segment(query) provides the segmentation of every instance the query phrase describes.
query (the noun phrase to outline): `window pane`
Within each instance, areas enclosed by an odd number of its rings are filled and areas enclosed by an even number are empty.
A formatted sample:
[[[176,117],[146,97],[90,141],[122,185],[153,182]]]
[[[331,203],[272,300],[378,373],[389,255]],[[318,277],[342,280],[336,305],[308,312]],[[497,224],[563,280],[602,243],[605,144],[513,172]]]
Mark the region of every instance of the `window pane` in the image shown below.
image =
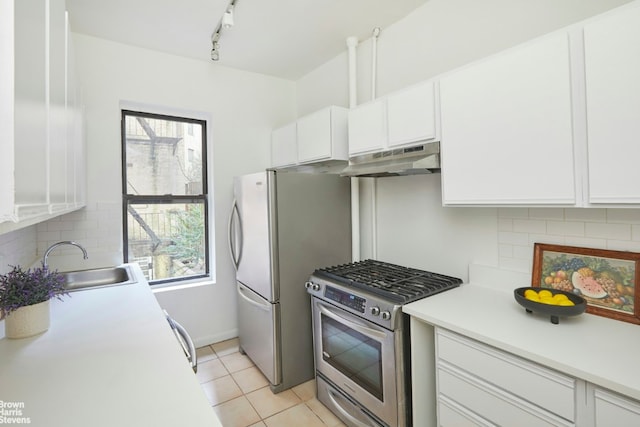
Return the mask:
[[[184,203],[180,202],[168,203],[137,203],[131,202],[127,205],[128,261],[139,263],[148,280],[158,281],[202,275],[206,274],[205,238],[206,234],[204,200]]]
[[[202,164],[203,128],[202,124],[165,118],[153,118],[140,115],[128,115],[125,119],[126,175],[127,180],[126,195],[197,195],[203,193],[203,171]]]

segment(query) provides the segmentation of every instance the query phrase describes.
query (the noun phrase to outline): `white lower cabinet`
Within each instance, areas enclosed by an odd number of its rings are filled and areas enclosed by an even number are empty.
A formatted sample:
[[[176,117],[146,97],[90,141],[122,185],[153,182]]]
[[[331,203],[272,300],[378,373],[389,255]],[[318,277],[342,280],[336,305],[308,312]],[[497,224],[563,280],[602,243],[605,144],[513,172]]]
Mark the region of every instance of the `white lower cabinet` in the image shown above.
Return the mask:
[[[496,348],[436,326],[435,331],[435,358],[437,409],[437,425],[442,427],[491,426],[525,426],[634,427],[640,426],[640,402],[598,386]]]
[[[595,404],[595,427],[605,427],[614,425],[617,427],[635,427],[640,426],[640,402],[634,401],[607,390],[593,386],[589,386],[589,394],[592,398]]]
[[[471,425],[563,426],[575,426],[576,379],[453,333],[440,329],[436,329],[436,372],[438,403],[438,411],[444,411],[445,418],[439,414],[439,424],[443,426],[459,424],[447,421],[462,417]]]

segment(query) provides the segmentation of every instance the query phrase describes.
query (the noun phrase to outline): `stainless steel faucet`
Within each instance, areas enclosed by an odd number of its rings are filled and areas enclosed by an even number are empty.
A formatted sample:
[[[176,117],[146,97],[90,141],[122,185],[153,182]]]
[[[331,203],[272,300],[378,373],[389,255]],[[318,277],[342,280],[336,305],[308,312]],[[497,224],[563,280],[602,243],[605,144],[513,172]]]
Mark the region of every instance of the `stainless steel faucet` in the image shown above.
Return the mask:
[[[48,266],[47,259],[51,251],[57,247],[63,245],[72,245],[77,247],[82,250],[83,254],[83,259],[88,259],[88,255],[86,250],[84,247],[77,243],[73,241],[63,241],[52,244],[47,250],[46,249],[43,259],[43,268],[48,270]]]

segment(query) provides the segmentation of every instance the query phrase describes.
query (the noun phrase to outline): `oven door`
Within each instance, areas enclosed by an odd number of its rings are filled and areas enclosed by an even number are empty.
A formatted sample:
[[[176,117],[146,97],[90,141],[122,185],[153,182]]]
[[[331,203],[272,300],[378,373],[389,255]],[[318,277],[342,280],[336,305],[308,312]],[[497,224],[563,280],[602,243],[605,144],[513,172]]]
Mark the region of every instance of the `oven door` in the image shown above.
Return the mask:
[[[397,387],[395,376],[396,358],[394,348],[395,339],[394,332],[388,330],[314,297],[313,303],[314,353],[317,371],[374,415],[389,425],[396,425],[398,421]]]

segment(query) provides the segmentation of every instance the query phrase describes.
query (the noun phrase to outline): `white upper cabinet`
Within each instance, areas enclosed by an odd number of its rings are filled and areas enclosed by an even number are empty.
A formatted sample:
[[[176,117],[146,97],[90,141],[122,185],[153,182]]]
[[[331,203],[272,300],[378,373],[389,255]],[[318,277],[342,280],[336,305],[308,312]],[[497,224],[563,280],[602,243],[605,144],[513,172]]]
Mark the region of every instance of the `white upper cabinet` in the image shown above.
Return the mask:
[[[14,46],[15,50],[14,91],[14,152],[15,205],[22,205],[31,211],[41,209],[46,213],[48,200],[47,187],[48,152],[47,103],[47,41],[50,35],[45,31],[48,27],[46,2],[38,0],[15,0],[14,4],[15,10]]]
[[[298,166],[327,165],[346,163],[348,159],[347,119],[348,109],[336,106],[330,106],[300,118],[295,122],[276,129],[272,132],[271,151],[271,163],[273,168],[286,168]]]
[[[295,165],[297,161],[296,123],[294,122],[277,129],[273,130],[271,144],[271,161],[272,167],[282,167]]]
[[[1,52],[4,59],[0,79],[2,98],[1,120],[6,134],[0,153],[2,157],[0,195],[0,233],[49,219],[54,216],[74,210],[85,205],[84,185],[85,156],[81,99],[75,76],[73,60],[70,54],[70,38],[64,0],[15,0],[2,3],[2,35]]]
[[[618,204],[640,203],[640,169],[638,165],[640,153],[640,7],[637,3],[588,22],[584,28],[585,74],[586,79],[588,170],[588,202],[593,203],[614,203]]]
[[[14,176],[13,171],[14,149],[13,143],[14,137],[14,18],[14,4],[10,1],[1,1],[0,6],[0,58],[4,58],[0,63],[0,127],[3,133],[4,142],[0,144],[0,223],[9,220],[13,216],[14,196]]]
[[[420,142],[438,140],[437,101],[435,85],[434,81],[426,81],[372,101],[364,103],[354,108],[349,111],[349,155],[353,156],[413,145]]]
[[[384,99],[378,99],[360,105],[349,110],[348,119],[348,134],[349,156],[368,153],[385,149],[387,139],[386,116],[386,103]]]
[[[440,83],[441,135],[443,203],[447,205],[485,204],[520,205],[574,205],[576,201],[572,123],[569,41],[567,33],[559,32],[530,42],[462,68],[442,77]]]
[[[66,51],[66,13],[64,0],[49,0],[50,9],[49,74],[48,138],[50,171],[49,176],[49,201],[53,210],[64,209],[67,203],[67,170],[74,165],[67,165],[67,153],[69,141],[67,137],[66,82],[67,60]]]
[[[305,164],[319,161],[334,160],[348,160],[347,146],[348,142],[347,129],[347,109],[335,106],[331,106],[301,118],[297,121],[298,162]]]
[[[429,81],[389,95],[387,99],[387,114],[388,144],[390,148],[404,145],[419,141],[437,140],[435,84]]]

